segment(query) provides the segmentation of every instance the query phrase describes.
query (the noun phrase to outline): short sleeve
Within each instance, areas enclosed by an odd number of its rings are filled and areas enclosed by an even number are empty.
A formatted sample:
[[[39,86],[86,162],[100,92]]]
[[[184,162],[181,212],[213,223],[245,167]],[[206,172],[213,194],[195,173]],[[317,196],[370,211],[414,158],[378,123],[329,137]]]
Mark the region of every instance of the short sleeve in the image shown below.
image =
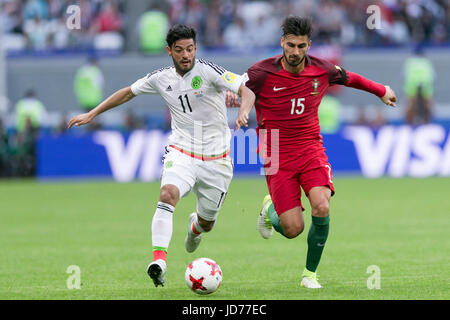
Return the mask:
[[[247,72],[243,74],[244,79],[246,88],[247,87],[251,90],[257,95],[258,95],[268,75],[268,72],[260,68],[254,67],[252,67],[247,70]]]
[[[219,91],[229,90],[235,93],[238,93],[240,85],[243,83],[243,77],[232,72],[228,71],[222,67],[211,62],[203,59],[197,60],[202,67],[202,72],[205,77],[212,83],[215,88]]]
[[[131,91],[132,91],[134,95],[147,94],[154,94],[158,93],[157,89],[155,84],[157,83],[157,74],[153,73],[150,73],[144,77],[134,82],[131,86]]]
[[[238,75],[229,71],[225,71],[224,73],[220,75],[220,74],[215,75],[215,81],[213,81],[216,87],[220,90],[229,90],[235,93],[238,93],[240,85],[243,83],[243,77],[240,75]]]

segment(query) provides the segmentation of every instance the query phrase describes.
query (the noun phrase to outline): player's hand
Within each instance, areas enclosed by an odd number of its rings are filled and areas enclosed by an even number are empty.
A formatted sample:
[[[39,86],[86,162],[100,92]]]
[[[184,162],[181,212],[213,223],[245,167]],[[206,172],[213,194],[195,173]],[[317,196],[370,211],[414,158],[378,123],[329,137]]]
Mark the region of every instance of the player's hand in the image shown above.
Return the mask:
[[[236,125],[236,131],[240,129],[242,125],[243,126],[248,127],[248,122],[249,114],[248,112],[241,109],[240,109],[235,123]]]
[[[69,130],[73,125],[77,126],[84,125],[92,121],[94,117],[91,113],[83,113],[85,114],[81,114],[74,117],[69,121],[68,126]]]
[[[385,86],[386,90],[386,92],[384,96],[381,99],[385,104],[393,107],[397,107],[395,103],[397,100],[395,93],[389,86]]]
[[[239,96],[234,93],[230,91],[226,91],[226,95],[225,100],[226,107],[231,108],[240,107]]]

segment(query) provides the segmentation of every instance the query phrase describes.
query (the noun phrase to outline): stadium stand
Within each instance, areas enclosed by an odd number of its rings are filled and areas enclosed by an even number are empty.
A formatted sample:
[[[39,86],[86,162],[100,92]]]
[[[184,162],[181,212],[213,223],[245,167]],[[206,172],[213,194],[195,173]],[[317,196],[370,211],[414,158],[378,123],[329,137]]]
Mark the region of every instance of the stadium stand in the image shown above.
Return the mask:
[[[253,46],[277,45],[278,40],[275,26],[279,25],[282,18],[288,14],[300,14],[312,16],[314,23],[314,35],[315,43],[336,43],[346,46],[358,46],[403,45],[412,41],[440,45],[450,41],[450,27],[449,20],[450,10],[448,0],[386,0],[382,1],[354,0],[315,0],[293,1],[288,0],[268,1],[170,0],[164,5],[159,4],[159,9],[167,14],[170,24],[181,23],[193,25],[199,32],[199,43],[207,47],[239,46],[242,38],[249,39],[246,45]],[[6,47],[13,49],[34,49],[96,47],[100,49],[123,49],[126,34],[137,27],[129,23],[136,20],[126,10],[131,6],[122,0],[81,0],[77,1],[63,0],[0,0],[1,9],[0,18],[4,26]],[[373,32],[367,28],[362,28],[366,23],[366,8],[374,4],[380,7],[383,27]],[[78,5],[81,10],[81,29],[77,32],[71,32],[65,26],[65,19],[68,15],[66,10],[69,5]],[[147,7],[157,1],[143,1]],[[266,35],[263,39],[256,36],[262,32]],[[242,32],[230,32],[237,29]]]

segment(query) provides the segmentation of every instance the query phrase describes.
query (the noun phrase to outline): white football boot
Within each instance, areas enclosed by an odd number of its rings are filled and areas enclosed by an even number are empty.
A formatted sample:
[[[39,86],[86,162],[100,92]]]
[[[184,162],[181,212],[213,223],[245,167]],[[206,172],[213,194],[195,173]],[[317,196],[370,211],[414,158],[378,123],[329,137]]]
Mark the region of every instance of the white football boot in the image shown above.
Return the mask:
[[[271,237],[273,233],[274,228],[273,227],[269,217],[268,210],[272,202],[270,195],[266,195],[263,201],[262,208],[258,217],[257,225],[259,232],[263,238],[267,239]]]
[[[191,253],[195,251],[198,247],[201,241],[202,234],[198,235],[196,235],[192,232],[191,227],[192,229],[192,224],[195,220],[197,212],[196,214],[195,212],[189,215],[189,229],[187,235],[185,239],[185,247],[187,252]]]
[[[167,266],[166,268],[166,263],[163,259],[159,259],[150,263],[147,269],[147,272],[151,279],[153,280],[155,287],[158,287],[158,285],[164,286],[165,282],[165,277]]]
[[[303,287],[307,288],[316,289],[322,288],[318,281],[318,276],[316,272],[312,272],[308,270],[305,268],[302,275],[302,280],[300,286]]]

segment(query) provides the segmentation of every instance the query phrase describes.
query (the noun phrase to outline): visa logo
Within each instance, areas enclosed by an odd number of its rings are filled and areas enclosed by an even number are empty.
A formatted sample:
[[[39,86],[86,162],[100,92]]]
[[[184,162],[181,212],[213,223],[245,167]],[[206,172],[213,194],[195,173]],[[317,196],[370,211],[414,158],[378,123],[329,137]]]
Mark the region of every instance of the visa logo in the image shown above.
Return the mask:
[[[168,136],[161,131],[156,130],[152,131],[136,130],[131,133],[126,143],[122,133],[115,131],[99,131],[94,133],[93,137],[94,143],[104,146],[114,179],[120,182],[126,182],[134,180],[136,176],[141,180],[146,182],[156,180],[160,178],[162,167],[161,159]]]
[[[424,177],[436,175],[441,176],[450,176],[450,132],[446,132],[445,128],[436,124],[430,124],[417,127],[406,126],[385,126],[379,129],[375,135],[371,128],[360,126],[349,126],[344,128],[343,133],[344,138],[352,141],[354,145],[362,173],[366,177],[374,178],[386,175],[393,177],[411,176],[412,177]]]

